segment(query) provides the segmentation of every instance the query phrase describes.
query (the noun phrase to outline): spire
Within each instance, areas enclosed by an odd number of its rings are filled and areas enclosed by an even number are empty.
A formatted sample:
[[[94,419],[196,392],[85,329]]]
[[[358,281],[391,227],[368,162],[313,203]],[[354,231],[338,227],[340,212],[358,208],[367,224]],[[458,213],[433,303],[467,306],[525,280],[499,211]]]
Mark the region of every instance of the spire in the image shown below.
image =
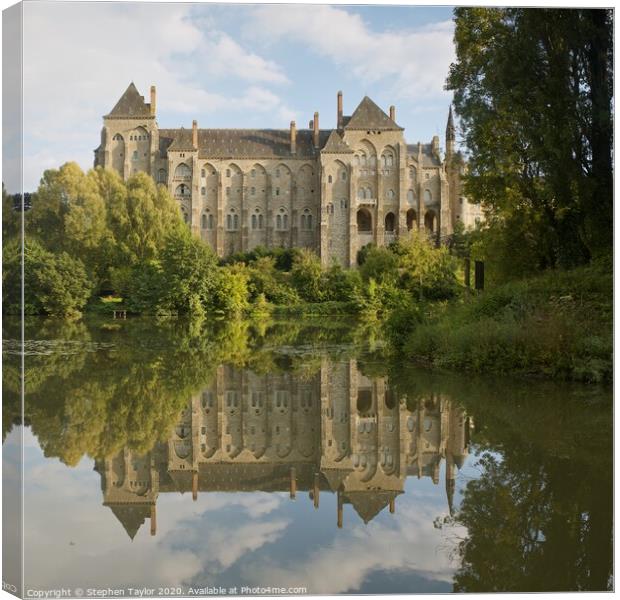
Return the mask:
[[[455,129],[452,110],[452,104],[449,108],[449,113],[446,130],[446,142],[451,141],[455,141]]]

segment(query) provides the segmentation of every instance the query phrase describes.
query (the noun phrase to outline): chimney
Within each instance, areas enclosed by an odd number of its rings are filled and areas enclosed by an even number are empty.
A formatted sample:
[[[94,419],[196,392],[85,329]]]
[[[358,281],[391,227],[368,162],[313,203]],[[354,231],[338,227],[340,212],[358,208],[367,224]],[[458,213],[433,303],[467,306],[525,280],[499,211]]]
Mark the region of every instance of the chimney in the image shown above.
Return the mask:
[[[150,532],[151,536],[155,536],[156,534],[157,527],[156,522],[156,506],[157,505],[153,504],[150,509]]]
[[[193,147],[197,149],[198,147],[198,135],[197,120],[193,120],[192,125],[192,143]]]
[[[342,91],[338,91],[337,98],[337,128],[342,130],[343,122],[343,95]]]
[[[291,154],[296,154],[296,125],[295,121],[291,121],[290,124],[290,148]]]
[[[389,111],[390,119],[395,122],[396,117],[395,106],[393,105],[391,105],[389,109]]]
[[[319,147],[319,113],[315,111],[314,115],[313,132],[313,137],[314,147],[317,148]]]
[[[193,501],[197,501],[198,491],[198,473],[194,472],[192,476],[192,497]]]
[[[431,148],[432,154],[437,157],[439,157],[440,148],[439,143],[439,137],[435,135],[432,139]]]
[[[296,471],[295,467],[291,467],[290,470],[290,499],[293,500],[296,498],[297,481],[296,480]]]
[[[153,84],[150,89],[150,114],[155,117],[156,111],[156,88]]]

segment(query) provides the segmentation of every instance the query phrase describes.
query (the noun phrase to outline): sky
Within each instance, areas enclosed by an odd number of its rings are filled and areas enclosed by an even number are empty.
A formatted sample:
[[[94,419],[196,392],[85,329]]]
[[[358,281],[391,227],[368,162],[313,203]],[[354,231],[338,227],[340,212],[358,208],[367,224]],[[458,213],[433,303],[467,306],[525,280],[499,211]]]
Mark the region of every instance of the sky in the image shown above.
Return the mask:
[[[351,114],[364,95],[368,95],[387,112],[389,105],[396,105],[396,121],[404,127],[407,142],[428,141],[436,134],[443,140],[451,94],[443,89],[447,73],[454,56],[452,7],[317,5],[243,5],[103,2],[95,3],[32,2],[24,4],[24,190],[35,191],[43,171],[73,159],[84,168],[92,167],[94,149],[99,145],[102,116],[109,112],[132,80],[148,101],[150,85],[157,85],[157,118],[160,128],[189,127],[195,118],[200,127],[285,128],[295,119],[299,128],[306,127],[315,110],[320,112],[320,128],[335,127],[337,90],[343,90],[345,114]],[[8,173],[4,172],[8,190],[16,186]]]

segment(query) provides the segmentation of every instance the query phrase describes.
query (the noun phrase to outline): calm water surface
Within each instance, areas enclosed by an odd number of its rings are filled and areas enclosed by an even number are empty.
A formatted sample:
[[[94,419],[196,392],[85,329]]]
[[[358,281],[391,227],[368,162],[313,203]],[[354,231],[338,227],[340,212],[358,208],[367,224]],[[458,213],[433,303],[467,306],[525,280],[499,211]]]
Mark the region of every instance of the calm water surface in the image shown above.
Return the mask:
[[[387,359],[375,329],[340,320],[315,321],[209,324],[147,320],[68,322],[33,320],[26,325],[25,416],[20,419],[18,326],[5,320],[3,432],[5,488],[18,489],[20,440],[24,442],[24,578],[26,591],[68,588],[75,597],[96,589],[164,588],[168,595],[212,592],[215,587],[242,594],[244,586],[266,592],[278,588],[309,594],[482,591],[604,590],[612,587],[612,400],[609,388],[432,373]],[[5,491],[5,518],[19,523],[19,504],[15,495]],[[19,530],[16,525],[4,528],[4,545],[18,550]],[[4,552],[4,578],[18,570],[17,552]]]

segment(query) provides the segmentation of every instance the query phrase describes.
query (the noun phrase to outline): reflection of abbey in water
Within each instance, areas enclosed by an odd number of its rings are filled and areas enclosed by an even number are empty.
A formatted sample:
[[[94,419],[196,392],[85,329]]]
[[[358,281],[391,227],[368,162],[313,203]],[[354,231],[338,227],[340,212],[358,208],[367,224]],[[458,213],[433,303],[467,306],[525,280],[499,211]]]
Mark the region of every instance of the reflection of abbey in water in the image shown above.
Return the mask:
[[[300,489],[306,491],[317,509],[321,491],[337,493],[337,524],[342,527],[343,505],[349,502],[366,523],[387,506],[394,513],[396,496],[403,492],[406,476],[428,476],[438,484],[441,459],[446,460],[445,481],[448,505],[451,511],[456,469],[462,465],[467,452],[471,420],[448,400],[432,396],[407,405],[395,398],[385,378],[369,379],[360,373],[355,360],[344,363],[325,363],[318,373],[306,379],[287,373],[260,375],[226,366],[219,367],[213,387],[192,398],[190,406],[182,412],[174,432],[168,442],[160,444],[145,456],[138,456],[129,450],[97,463],[96,468],[101,475],[105,506],[109,505],[132,539],[146,518],[150,518],[152,535],[156,530],[156,502],[159,493],[192,491],[193,499],[201,492],[289,491],[292,499]]]

